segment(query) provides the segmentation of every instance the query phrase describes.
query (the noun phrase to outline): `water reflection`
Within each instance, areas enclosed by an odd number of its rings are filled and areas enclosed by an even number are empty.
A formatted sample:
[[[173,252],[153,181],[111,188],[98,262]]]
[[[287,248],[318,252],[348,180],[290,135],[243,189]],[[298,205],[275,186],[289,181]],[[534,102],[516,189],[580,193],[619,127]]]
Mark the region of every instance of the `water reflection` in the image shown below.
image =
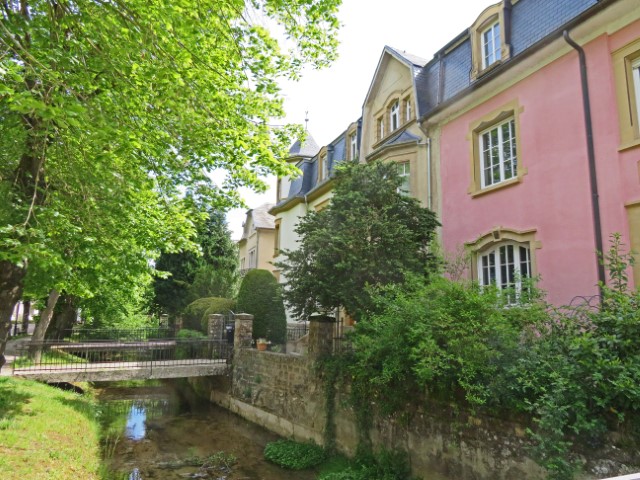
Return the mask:
[[[125,434],[127,438],[135,441],[145,439],[146,431],[146,409],[144,406],[137,404],[132,404],[127,420]]]
[[[122,480],[183,480],[187,478],[200,478],[236,480],[315,480],[315,472],[308,471],[291,473],[265,461],[263,455],[264,445],[279,438],[269,432],[209,403],[199,404],[191,402],[170,385],[120,387],[110,384],[98,390],[103,412],[103,430],[108,433],[105,443],[105,461],[109,469],[115,472],[111,478]],[[218,452],[233,455],[238,461],[229,471],[213,470],[204,471],[188,459],[205,458]]]

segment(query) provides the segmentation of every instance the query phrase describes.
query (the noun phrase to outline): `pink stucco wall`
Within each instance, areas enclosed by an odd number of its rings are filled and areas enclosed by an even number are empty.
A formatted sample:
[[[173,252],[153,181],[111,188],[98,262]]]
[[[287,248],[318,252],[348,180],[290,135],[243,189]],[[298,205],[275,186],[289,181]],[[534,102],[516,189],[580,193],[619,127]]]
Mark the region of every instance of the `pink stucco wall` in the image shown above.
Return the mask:
[[[575,296],[597,294],[597,273],[586,140],[578,56],[574,50],[443,127],[441,139],[442,207],[442,233],[444,248],[452,252],[457,246],[474,240],[497,227],[519,230],[536,229],[536,240],[542,243],[536,253],[536,269],[541,278],[540,287],[547,291],[549,300],[556,304],[568,303]],[[640,36],[640,21],[609,37],[604,35],[584,46],[587,55],[603,233],[606,248],[609,234],[621,231],[628,243],[628,229],[624,203],[640,198],[637,163],[640,158],[640,148],[619,153],[619,130],[611,52]],[[514,100],[521,106],[520,121],[519,167],[528,170],[521,183],[473,198],[467,191],[471,181],[469,125],[487,114]]]

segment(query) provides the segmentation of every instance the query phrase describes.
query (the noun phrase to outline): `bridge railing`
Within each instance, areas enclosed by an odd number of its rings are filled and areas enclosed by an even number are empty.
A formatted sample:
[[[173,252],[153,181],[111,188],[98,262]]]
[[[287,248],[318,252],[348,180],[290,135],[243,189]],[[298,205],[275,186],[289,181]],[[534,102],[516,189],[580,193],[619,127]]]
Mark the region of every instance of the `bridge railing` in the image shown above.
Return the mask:
[[[122,369],[146,366],[172,366],[226,363],[231,357],[233,346],[224,341],[204,338],[171,338],[143,341],[110,341],[106,340],[77,342],[59,341],[31,342],[22,346],[19,357],[14,363],[14,373],[40,371],[108,369]]]
[[[95,328],[76,328],[65,330],[62,335],[65,340],[76,341],[110,341],[114,340],[127,341],[157,339],[166,339],[175,337],[175,327],[148,327],[129,329]]]

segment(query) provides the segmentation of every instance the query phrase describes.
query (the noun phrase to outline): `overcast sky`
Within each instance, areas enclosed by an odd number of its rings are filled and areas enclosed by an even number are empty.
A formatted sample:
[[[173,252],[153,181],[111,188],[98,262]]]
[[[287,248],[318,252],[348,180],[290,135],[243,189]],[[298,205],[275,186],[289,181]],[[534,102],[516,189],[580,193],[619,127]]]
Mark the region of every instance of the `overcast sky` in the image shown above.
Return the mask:
[[[306,110],[309,118],[308,130],[320,146],[328,144],[361,115],[363,103],[383,49],[387,45],[430,60],[438,50],[471,25],[482,11],[497,0],[344,0],[338,16],[342,25],[339,35],[339,57],[330,68],[319,71],[307,70],[300,81],[281,83],[287,116],[281,123],[304,123]],[[256,194],[247,190],[241,192],[249,208],[254,208],[266,202],[275,202],[275,178],[267,178],[271,189],[264,194]],[[233,209],[227,216],[233,239],[239,240],[246,209]]]

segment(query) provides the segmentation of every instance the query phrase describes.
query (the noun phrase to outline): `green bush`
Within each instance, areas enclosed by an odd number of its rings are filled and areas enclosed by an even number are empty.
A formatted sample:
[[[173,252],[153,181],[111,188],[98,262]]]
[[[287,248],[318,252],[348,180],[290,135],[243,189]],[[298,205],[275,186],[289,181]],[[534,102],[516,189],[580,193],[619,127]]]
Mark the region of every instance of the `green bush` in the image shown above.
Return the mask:
[[[254,269],[249,271],[243,279],[239,291],[237,302],[237,311],[254,315],[253,326],[253,339],[266,338],[276,344],[286,343],[286,316],[280,286],[273,275],[267,270]]]
[[[183,312],[183,327],[187,329],[198,330],[205,332],[207,331],[208,319],[209,314],[222,313],[229,310],[233,310],[235,303],[234,299],[229,299],[218,297],[207,297],[196,300],[188,305]]]
[[[323,448],[314,444],[308,444],[287,440],[280,440],[275,442],[271,442],[267,444],[264,451],[264,455],[267,460],[282,467],[294,470],[300,470],[312,468],[320,464],[327,458]]]
[[[411,479],[410,467],[409,467],[406,454],[400,451],[389,451],[384,449],[376,454],[371,454],[359,457],[346,466],[321,473],[318,480],[407,480]]]
[[[177,338],[181,339],[200,338],[205,338],[206,336],[205,334],[199,331],[183,328],[178,332],[177,337]]]

